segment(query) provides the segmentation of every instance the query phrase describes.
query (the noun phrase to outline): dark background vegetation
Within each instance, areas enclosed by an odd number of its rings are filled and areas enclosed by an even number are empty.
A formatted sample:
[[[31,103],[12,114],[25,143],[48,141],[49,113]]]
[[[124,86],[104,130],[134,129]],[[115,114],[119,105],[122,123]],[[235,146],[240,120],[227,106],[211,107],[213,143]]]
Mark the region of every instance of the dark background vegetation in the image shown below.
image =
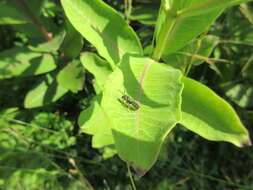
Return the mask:
[[[5,79],[0,80],[0,189],[10,190],[15,189],[21,190],[26,189],[77,189],[116,190],[131,189],[130,182],[127,171],[126,164],[116,156],[108,159],[102,159],[103,150],[91,149],[91,136],[80,133],[77,123],[77,119],[81,111],[89,106],[90,101],[94,93],[91,80],[92,76],[87,71],[84,89],[75,94],[70,92],[66,94],[57,102],[35,109],[25,109],[23,105],[25,95],[37,81],[39,77],[29,77]],[[154,167],[143,177],[134,176],[137,188],[141,190],[176,190],[239,190],[253,189],[253,147],[248,147],[240,149],[230,144],[222,142],[210,142],[188,131],[182,127],[178,125],[168,137],[162,149],[158,160]],[[251,134],[253,134],[253,67],[252,62],[253,50],[253,25],[248,17],[244,15],[238,6],[226,10],[210,28],[208,33],[219,37],[220,42],[214,50],[210,57],[229,60],[229,63],[214,63],[217,69],[213,69],[212,65],[206,63],[191,69],[189,76],[206,84],[229,102],[235,109]],[[40,33],[34,28],[35,32],[32,36],[29,31],[29,26],[0,25],[0,51],[17,46],[25,46],[43,41]],[[40,19],[49,33],[55,34],[63,28],[65,16],[59,1],[45,1],[41,11]],[[142,24],[138,21],[131,21],[130,23],[140,37],[144,46],[151,42],[154,26]],[[108,3],[124,15],[124,1],[108,0]],[[237,84],[242,90],[231,95],[226,92]],[[133,4],[133,8],[152,2],[136,0]],[[86,41],[82,51],[91,51],[91,47]],[[249,6],[253,12],[252,2]],[[242,106],[241,101],[247,101]],[[153,6],[154,12],[157,6]]]

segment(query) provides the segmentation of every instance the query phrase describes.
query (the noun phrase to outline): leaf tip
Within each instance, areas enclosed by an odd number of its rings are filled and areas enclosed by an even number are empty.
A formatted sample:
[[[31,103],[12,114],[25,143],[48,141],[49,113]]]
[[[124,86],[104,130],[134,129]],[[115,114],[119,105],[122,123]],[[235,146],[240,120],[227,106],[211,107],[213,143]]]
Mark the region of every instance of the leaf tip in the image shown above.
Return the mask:
[[[245,140],[247,141],[243,141],[240,145],[240,147],[242,147],[251,146],[252,144],[251,140],[249,139]]]
[[[137,176],[140,177],[144,176],[147,172],[149,170],[146,170],[136,166],[132,166]]]
[[[140,168],[141,167],[134,165],[136,164],[132,164],[134,163],[132,162],[127,161],[127,162],[134,170],[136,174],[139,178],[143,176],[147,173],[148,170]]]

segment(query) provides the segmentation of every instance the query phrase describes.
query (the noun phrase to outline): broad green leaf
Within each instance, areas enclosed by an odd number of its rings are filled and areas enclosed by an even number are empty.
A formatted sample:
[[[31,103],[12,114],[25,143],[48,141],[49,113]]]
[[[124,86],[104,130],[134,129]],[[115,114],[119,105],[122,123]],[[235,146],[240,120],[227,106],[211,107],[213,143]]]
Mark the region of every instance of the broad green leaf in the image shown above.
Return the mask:
[[[85,78],[84,70],[82,66],[79,61],[74,60],[74,61],[71,62],[61,70],[57,76],[57,80],[59,84],[60,85],[65,88],[75,93],[76,93],[80,90],[82,90]]]
[[[41,80],[36,84],[34,88],[29,91],[26,95],[24,103],[25,108],[33,108],[43,106],[51,103],[56,101],[60,98],[65,94],[66,94],[68,90],[61,86],[57,84],[56,79],[52,76],[49,74],[45,75],[47,76],[43,76]]]
[[[183,80],[184,84],[184,88],[182,96],[182,120],[179,122],[186,128],[209,140],[218,141],[224,141],[229,142],[237,146],[242,147],[251,144],[248,132],[241,122],[239,118],[234,110],[227,102],[217,95],[210,89],[204,85],[198,82],[191,79],[185,77]]]
[[[57,51],[60,47],[65,37],[65,32],[63,32],[57,35],[51,40],[47,42],[36,45],[38,46],[32,47],[34,46],[29,46],[29,48],[33,51],[43,52],[47,52],[52,53]]]
[[[202,39],[198,39],[193,41],[189,43],[183,48],[177,52],[172,54],[164,55],[163,59],[172,66],[179,69],[183,70],[188,64],[197,65],[198,65],[204,62],[211,54],[213,50],[216,46],[218,43],[218,38],[214,36],[208,35]]]
[[[249,108],[253,106],[253,100],[252,102],[253,96],[253,89],[252,84],[234,84],[234,83],[226,87],[225,88],[225,93],[227,97],[228,97],[234,102],[238,105],[244,108]]]
[[[116,11],[100,0],[61,0],[62,5],[67,16],[71,23],[89,42],[95,46],[101,56],[111,63],[119,63],[122,56],[126,53],[131,53],[142,54],[142,49],[138,38],[136,34],[132,29]]]
[[[83,39],[79,32],[75,30],[75,28],[70,24],[72,23],[66,22],[66,36],[63,43],[61,47],[61,51],[63,52],[64,56],[65,56],[71,59],[75,58],[79,55],[81,50],[83,46]]]
[[[98,57],[96,54],[90,53],[87,52],[87,53],[82,54],[81,59],[81,61],[85,69],[86,69],[91,73],[94,75],[96,82],[99,88],[102,89],[108,77],[112,72],[113,71],[112,68],[108,62]]]
[[[101,105],[110,119],[116,148],[118,153],[121,158],[131,164],[138,173],[142,175],[148,170],[150,169],[155,162],[159,153],[161,145],[164,139],[181,117],[181,94],[183,86],[181,82],[181,72],[167,65],[158,63],[146,57],[141,57],[125,55],[120,66],[121,70],[115,68],[115,70],[109,77],[105,85]],[[135,103],[135,107],[126,101],[126,95],[130,100],[130,101]]]
[[[99,99],[101,99],[101,95],[99,95],[94,98],[90,107],[83,111],[81,113],[78,120],[78,123],[80,127],[82,132],[92,135],[93,135],[92,140],[92,147],[96,148],[100,148],[109,145],[114,144],[113,135],[112,137],[111,128],[111,124],[104,111],[99,104]]]
[[[14,47],[14,48],[1,52],[0,53],[0,79],[13,77],[18,76],[26,76],[37,75],[51,71],[55,69],[56,67],[55,61],[52,55],[50,54],[43,54],[38,52],[34,52],[24,47]]]

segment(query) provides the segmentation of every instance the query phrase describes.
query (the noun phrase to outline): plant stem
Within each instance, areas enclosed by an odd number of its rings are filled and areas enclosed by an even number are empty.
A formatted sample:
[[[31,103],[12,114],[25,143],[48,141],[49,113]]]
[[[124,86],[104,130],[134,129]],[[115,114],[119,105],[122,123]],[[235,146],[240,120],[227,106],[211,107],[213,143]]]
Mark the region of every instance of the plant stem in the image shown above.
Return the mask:
[[[39,20],[32,12],[23,0],[16,0],[17,3],[21,9],[27,16],[31,22],[33,24],[38,27],[39,30],[47,41],[50,41],[52,38],[51,34],[48,33],[44,27],[40,22]]]
[[[125,15],[128,22],[129,20],[129,18],[131,14],[132,10],[132,0],[125,0]]]
[[[241,72],[242,73],[246,71],[250,66],[253,62],[253,53],[245,65],[242,67]]]
[[[162,5],[163,7],[161,8],[165,9],[166,15],[165,22],[162,24],[161,29],[158,35],[157,36],[157,43],[154,51],[152,57],[154,60],[158,61],[161,57],[163,53],[167,43],[167,39],[168,40],[176,22],[178,6],[179,6],[180,0],[174,0],[170,8],[166,10],[166,7]]]
[[[137,190],[134,182],[132,174],[130,168],[129,164],[127,162],[127,167],[130,179],[132,187],[133,190]]]

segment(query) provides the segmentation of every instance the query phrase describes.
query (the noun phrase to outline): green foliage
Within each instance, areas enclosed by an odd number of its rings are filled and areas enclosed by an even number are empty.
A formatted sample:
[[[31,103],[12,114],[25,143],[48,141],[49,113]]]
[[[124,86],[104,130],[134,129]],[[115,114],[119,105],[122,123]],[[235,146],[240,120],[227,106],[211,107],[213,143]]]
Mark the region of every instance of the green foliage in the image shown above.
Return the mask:
[[[44,76],[39,80],[39,81],[33,88],[33,89],[28,92],[25,98],[24,102],[24,106],[27,108],[33,108],[42,106],[55,101],[57,100],[66,93],[69,90],[59,85],[58,84],[55,78],[55,76],[48,74]]]
[[[0,189],[131,189],[126,179],[126,164],[134,169],[137,175],[133,177],[139,189],[208,189],[214,185],[219,189],[252,189],[253,176],[244,164],[252,165],[252,151],[248,149],[235,149],[231,144],[241,147],[251,145],[250,132],[245,128],[252,125],[252,106],[253,58],[251,49],[253,40],[253,26],[252,3],[247,0],[135,0],[118,1],[114,0],[63,0],[59,1],[35,0],[0,0],[0,142]],[[211,141],[224,141],[228,143],[215,143]]]
[[[207,87],[198,82],[188,78],[184,78],[184,90],[182,96],[182,119],[180,122],[182,125],[205,138],[210,140],[225,141],[231,142],[237,146],[242,147],[246,145],[250,145],[249,136],[247,131],[244,127],[240,120],[231,106],[221,98],[217,96],[214,92]]]
[[[17,108],[10,108],[1,113],[0,126],[1,124],[0,133],[1,143],[0,147],[1,153],[0,166],[1,180],[0,187],[3,189],[14,189],[18,187],[20,189],[36,189],[40,188],[49,189],[62,189],[62,188],[57,179],[57,178],[68,175],[53,161],[57,156],[61,158],[59,153],[76,143],[76,137],[70,135],[72,128],[71,122],[60,116],[50,113],[44,112],[33,114],[34,119],[29,123],[22,121],[18,119],[20,113],[17,110]],[[69,182],[71,182],[72,178],[68,178]],[[86,188],[85,183],[81,187]],[[58,151],[58,155],[54,153]],[[31,116],[32,114],[26,113]]]
[[[55,60],[51,54],[43,54],[39,52],[35,52],[28,49],[29,48],[21,47],[17,47],[4,51],[0,53],[0,79],[8,78],[18,76],[26,76],[43,74],[53,70],[56,68]]]
[[[84,82],[85,78],[83,68],[79,61],[74,60],[73,62],[69,63],[66,67],[61,70],[57,76],[57,80],[60,86],[62,86],[67,89],[75,93],[82,89]]]
[[[111,63],[119,63],[122,56],[126,53],[135,53],[142,54],[142,49],[139,40],[136,34],[118,13],[102,1],[97,0],[91,1],[86,1],[78,0],[74,1],[68,0],[62,0],[61,2],[67,16],[74,27],[91,43],[96,47],[100,55],[104,57],[108,61]]]
[[[115,145],[119,155],[122,159],[134,165],[136,170],[144,174],[154,163],[157,157],[161,144],[166,136],[169,132],[181,118],[180,108],[182,87],[181,78],[181,73],[177,70],[171,68],[165,65],[157,63],[150,59],[145,57],[140,57],[125,55],[120,66],[121,70],[115,70],[109,77],[104,89],[103,97],[101,103],[111,122],[112,133],[115,141]],[[122,92],[125,93],[137,103],[139,108],[136,110],[132,110],[128,108],[128,103],[122,103]]]

